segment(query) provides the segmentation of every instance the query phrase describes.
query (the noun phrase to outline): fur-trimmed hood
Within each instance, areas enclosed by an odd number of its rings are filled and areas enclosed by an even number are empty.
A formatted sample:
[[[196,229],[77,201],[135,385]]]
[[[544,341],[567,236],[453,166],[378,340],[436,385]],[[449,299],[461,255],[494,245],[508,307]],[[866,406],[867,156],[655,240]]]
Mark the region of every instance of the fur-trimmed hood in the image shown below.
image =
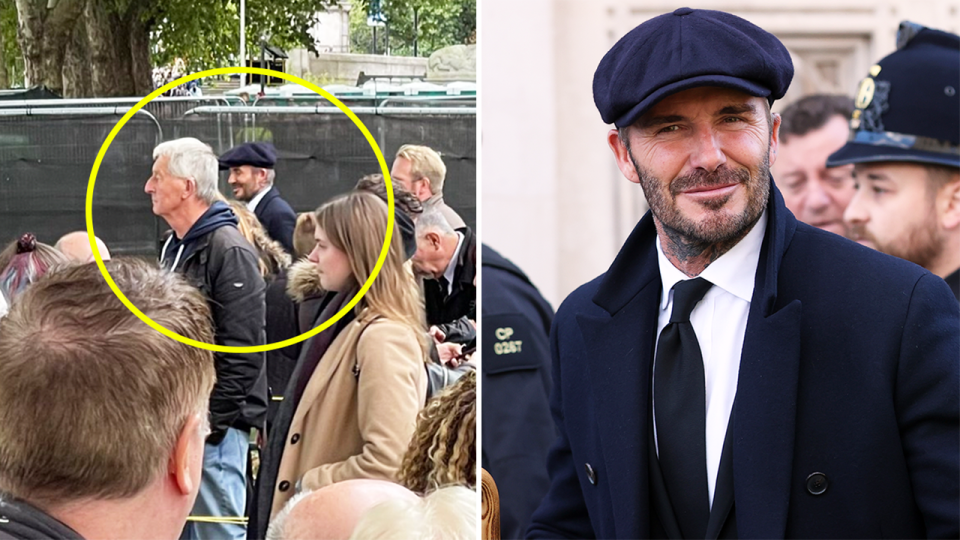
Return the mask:
[[[298,303],[302,303],[304,300],[324,294],[325,292],[320,283],[319,275],[316,270],[316,265],[308,260],[303,259],[296,262],[289,267],[287,272],[288,280],[286,291],[288,296]]]

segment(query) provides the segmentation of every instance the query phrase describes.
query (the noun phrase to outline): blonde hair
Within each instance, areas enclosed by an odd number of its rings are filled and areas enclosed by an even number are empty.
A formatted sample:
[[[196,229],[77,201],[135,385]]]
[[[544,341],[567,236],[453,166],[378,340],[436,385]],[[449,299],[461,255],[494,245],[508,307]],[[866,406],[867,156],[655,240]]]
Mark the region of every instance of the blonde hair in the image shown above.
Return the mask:
[[[476,374],[474,370],[462,376],[455,384],[445,389],[430,401],[419,413],[416,430],[404,457],[398,476],[398,483],[419,494],[448,485],[463,485],[473,488],[476,484]]]
[[[438,153],[429,147],[409,144],[401,146],[396,155],[397,158],[403,158],[411,162],[411,174],[414,180],[425,177],[429,180],[432,193],[436,195],[442,194],[446,172],[446,167]]]
[[[215,377],[213,353],[169,339],[143,324],[110,290],[96,265],[86,264],[58,268],[27,289],[0,322],[0,490],[40,506],[84,499],[116,499],[134,496],[166,472],[177,439],[191,415],[205,416]],[[114,281],[129,300],[157,323],[185,337],[212,344],[213,334],[209,307],[200,292],[179,275],[141,260],[120,258],[104,262]]]
[[[375,267],[383,245],[387,224],[388,207],[379,197],[367,192],[354,191],[337,197],[324,204],[316,212],[317,227],[323,230],[333,246],[344,252],[349,260],[352,276],[359,285],[365,283]],[[401,236],[396,229],[392,236],[387,255],[379,273],[364,297],[357,305],[358,312],[365,307],[388,319],[405,324],[415,331],[424,354],[424,362],[429,361],[426,355],[429,345],[427,341],[424,307],[419,288],[413,275],[404,265],[404,251]]]
[[[238,229],[244,237],[256,250],[258,254],[258,266],[261,277],[267,278],[278,274],[291,265],[291,258],[279,243],[269,237],[266,231],[254,213],[248,210],[244,203],[233,200],[228,202],[238,219]]]
[[[472,540],[476,538],[477,518],[477,494],[474,490],[460,486],[450,486],[435,491],[416,501],[401,499],[389,500],[375,506],[366,512],[357,523],[349,540]]]

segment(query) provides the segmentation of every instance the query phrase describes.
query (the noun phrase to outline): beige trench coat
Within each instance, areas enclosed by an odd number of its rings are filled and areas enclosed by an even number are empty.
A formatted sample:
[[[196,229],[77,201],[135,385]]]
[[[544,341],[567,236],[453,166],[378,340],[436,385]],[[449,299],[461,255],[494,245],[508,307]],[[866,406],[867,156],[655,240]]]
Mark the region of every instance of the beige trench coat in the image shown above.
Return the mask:
[[[299,480],[302,490],[314,490],[339,481],[361,478],[395,480],[401,461],[415,430],[416,418],[426,399],[427,378],[420,346],[414,331],[405,325],[382,318],[365,309],[331,344],[308,383],[292,420],[278,473],[271,513],[271,520],[292,496]]]

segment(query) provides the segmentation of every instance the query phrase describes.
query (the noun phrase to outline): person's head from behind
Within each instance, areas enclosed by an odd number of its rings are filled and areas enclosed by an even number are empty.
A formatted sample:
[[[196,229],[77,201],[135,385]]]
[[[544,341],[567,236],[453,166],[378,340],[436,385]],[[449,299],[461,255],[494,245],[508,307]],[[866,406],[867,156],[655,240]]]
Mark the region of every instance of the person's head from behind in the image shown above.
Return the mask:
[[[429,401],[419,414],[415,434],[404,456],[398,478],[399,482],[413,491],[422,494],[446,485],[461,485],[473,488],[476,484],[476,373],[472,371],[465,374],[454,384]]]
[[[286,253],[281,245],[270,237],[254,213],[247,209],[245,205],[237,200],[226,202],[238,219],[238,229],[244,237],[255,249],[258,255],[258,267],[262,277],[269,278],[278,274],[291,264],[290,255]]]
[[[59,251],[72,261],[80,263],[87,263],[94,262],[95,258],[90,243],[88,234],[84,231],[75,231],[66,234],[60,238],[53,247]],[[111,256],[107,247],[99,237],[95,237],[95,241],[102,260],[110,260]]]
[[[391,183],[394,199],[395,206],[412,219],[416,219],[424,210],[421,201],[404,187],[403,184],[393,178]],[[386,185],[383,175],[379,174],[373,174],[362,177],[355,186],[356,190],[369,192],[376,195],[386,202],[388,197]]]
[[[332,484],[315,491],[303,493],[292,498],[278,514],[271,523],[267,533],[267,540],[343,540],[349,537],[359,520],[367,511],[381,503],[394,500],[416,502],[418,498],[413,492],[397,484],[383,480],[355,479]]]
[[[58,268],[27,289],[0,324],[0,491],[39,507],[88,538],[113,536],[177,538],[198,491],[207,425],[207,406],[215,375],[212,353],[173,340],[148,327],[116,298],[95,265],[85,264]],[[202,295],[181,277],[136,259],[106,261],[107,270],[125,296],[153,321],[182,336],[204,342],[213,342],[209,309]]]
[[[421,201],[425,201],[436,195],[442,195],[446,172],[446,167],[438,153],[425,145],[402,145],[396,155],[390,174],[392,181],[398,182],[408,191]]]
[[[144,190],[151,198],[153,214],[163,218],[173,226],[177,222],[196,218],[207,208],[221,197],[218,191],[218,161],[210,146],[194,138],[183,138],[160,143],[153,151],[154,163],[151,176],[146,182]]]
[[[298,214],[293,235],[293,242],[295,254],[297,259],[307,258],[316,245],[315,233],[316,227],[316,218],[314,212],[305,212]]]
[[[661,235],[693,248],[691,253],[701,254],[710,246],[734,245],[753,226],[766,208],[770,187],[769,166],[776,161],[780,116],[770,113],[770,104],[784,95],[794,72],[790,56],[783,44],[774,36],[743,19],[723,12],[684,8],[646,21],[623,37],[603,58],[594,76],[594,99],[604,121],[615,125],[606,138],[623,176],[642,187]],[[685,62],[673,61],[683,49]]]
[[[444,273],[453,257],[460,239],[456,232],[445,219],[441,212],[435,209],[430,209],[421,214],[416,223],[416,234],[417,250],[412,259],[413,267],[418,274],[434,279],[439,279]]]
[[[448,486],[432,492],[418,500],[393,500],[381,503],[368,511],[362,516],[353,531],[350,540],[471,540],[476,538],[477,522],[477,494],[474,490],[461,486]]]
[[[29,286],[57,265],[70,263],[67,257],[51,246],[37,241],[33,233],[26,233],[6,247],[0,260],[6,261],[6,265],[0,268],[0,291],[10,303],[14,300]]]
[[[398,181],[391,182],[396,212],[395,216],[396,228],[402,236],[406,260],[412,258],[417,249],[415,223],[419,216],[424,210],[420,200],[407,191]],[[366,191],[376,195],[389,204],[387,188],[383,176],[378,174],[363,176],[354,187],[359,191]]]
[[[780,142],[776,163],[771,170],[787,207],[799,220],[819,228],[843,235],[847,232],[843,220],[843,213],[854,194],[854,184],[852,176],[852,165],[830,168],[826,166],[827,158],[845,144],[849,133],[849,118],[853,111],[853,98],[841,95],[816,94],[805,97],[789,105],[781,111]]]

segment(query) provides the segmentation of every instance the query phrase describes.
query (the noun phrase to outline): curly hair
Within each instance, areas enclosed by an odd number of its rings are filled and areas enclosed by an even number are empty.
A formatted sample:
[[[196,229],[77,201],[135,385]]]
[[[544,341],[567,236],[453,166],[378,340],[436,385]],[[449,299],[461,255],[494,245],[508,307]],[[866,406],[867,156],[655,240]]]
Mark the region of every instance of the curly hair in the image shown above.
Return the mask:
[[[420,495],[448,485],[463,485],[474,489],[476,484],[476,371],[465,374],[454,384],[429,401],[419,414],[415,434],[404,457],[397,482]]]

